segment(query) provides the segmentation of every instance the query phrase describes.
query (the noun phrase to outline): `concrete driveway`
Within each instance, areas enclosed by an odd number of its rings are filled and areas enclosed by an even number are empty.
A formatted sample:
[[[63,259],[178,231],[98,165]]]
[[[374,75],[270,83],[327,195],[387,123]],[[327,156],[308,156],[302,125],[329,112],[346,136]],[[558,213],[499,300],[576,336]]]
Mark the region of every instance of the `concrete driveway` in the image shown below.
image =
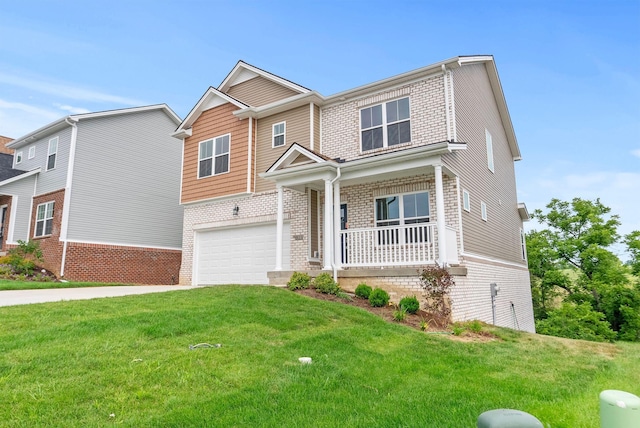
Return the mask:
[[[95,299],[93,298],[113,297],[129,295],[154,293],[179,290],[186,290],[199,287],[195,286],[175,286],[148,285],[146,286],[120,286],[98,287],[74,288],[43,289],[31,290],[12,290],[0,291],[0,306],[8,306],[61,301]]]

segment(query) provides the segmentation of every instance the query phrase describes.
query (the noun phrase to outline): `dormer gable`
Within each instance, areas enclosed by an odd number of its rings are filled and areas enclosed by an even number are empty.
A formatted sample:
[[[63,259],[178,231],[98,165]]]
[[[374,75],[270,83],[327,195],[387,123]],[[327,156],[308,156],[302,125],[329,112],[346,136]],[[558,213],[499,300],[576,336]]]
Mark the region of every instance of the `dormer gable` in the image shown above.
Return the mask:
[[[227,93],[231,87],[255,78],[261,77],[293,91],[298,94],[310,92],[309,89],[281,77],[251,65],[241,60],[240,60],[218,87],[217,89],[222,92]]]
[[[247,108],[249,106],[224,93],[210,86],[197,103],[192,109],[176,130],[172,135],[174,138],[182,139],[191,136],[191,127],[204,111],[217,107],[224,104],[230,103],[241,109]]]
[[[302,165],[317,164],[323,163],[332,160],[327,157],[310,150],[302,146],[297,143],[293,143],[289,148],[266,172],[272,172],[286,169]]]

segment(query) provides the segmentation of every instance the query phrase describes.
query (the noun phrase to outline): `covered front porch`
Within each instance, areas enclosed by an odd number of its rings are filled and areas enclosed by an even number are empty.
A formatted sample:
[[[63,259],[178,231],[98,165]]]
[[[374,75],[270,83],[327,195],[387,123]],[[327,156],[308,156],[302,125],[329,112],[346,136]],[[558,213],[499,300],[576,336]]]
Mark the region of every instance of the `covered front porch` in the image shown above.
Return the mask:
[[[276,264],[274,274],[282,270],[283,228],[285,217],[283,198],[285,189],[303,193],[312,188],[321,197],[319,221],[321,242],[316,261],[319,269],[334,272],[334,277],[343,276],[337,272],[356,269],[413,268],[427,264],[458,265],[459,215],[457,204],[459,199],[456,175],[443,164],[441,154],[466,148],[464,143],[444,142],[425,146],[376,155],[351,161],[331,160],[295,144],[262,176],[275,181],[277,190]]]

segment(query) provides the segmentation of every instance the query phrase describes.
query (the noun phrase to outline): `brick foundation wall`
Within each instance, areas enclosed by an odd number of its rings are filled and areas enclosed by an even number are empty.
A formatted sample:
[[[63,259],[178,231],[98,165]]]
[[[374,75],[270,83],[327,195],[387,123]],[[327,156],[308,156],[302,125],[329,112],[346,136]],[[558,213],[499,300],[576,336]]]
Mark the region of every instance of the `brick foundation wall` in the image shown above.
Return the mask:
[[[73,243],[68,243],[65,265],[64,278],[68,280],[79,281],[166,285],[177,284],[182,254],[180,250],[169,250],[150,248],[142,248],[95,244]]]

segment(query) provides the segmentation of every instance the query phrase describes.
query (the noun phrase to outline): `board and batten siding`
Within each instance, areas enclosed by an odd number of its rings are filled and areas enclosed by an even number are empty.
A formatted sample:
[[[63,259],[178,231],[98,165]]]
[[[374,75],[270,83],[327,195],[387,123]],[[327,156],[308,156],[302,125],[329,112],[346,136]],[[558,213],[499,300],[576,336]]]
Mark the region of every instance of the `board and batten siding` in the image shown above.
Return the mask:
[[[194,123],[192,127],[192,136],[185,139],[184,144],[184,151],[182,185],[182,203],[187,203],[246,192],[247,188],[248,146],[248,135],[249,120],[241,120],[234,116],[232,112],[239,108],[229,102],[203,112]],[[199,147],[200,142],[230,133],[230,157],[229,172],[198,179]]]
[[[15,157],[14,160],[14,168],[26,171],[41,168],[37,184],[36,195],[43,194],[62,189],[66,187],[67,170],[69,155],[72,126],[68,126],[54,133],[50,133],[43,137],[33,142],[16,149],[16,153],[22,151],[23,155],[21,164],[15,164]],[[58,136],[58,141],[55,167],[47,172],[48,148],[49,140]],[[34,158],[28,159],[29,148],[33,146],[36,148]]]
[[[258,120],[257,133],[256,158],[256,173],[259,174],[267,171],[293,143],[297,143],[302,146],[310,149],[310,110],[309,105],[305,105]],[[285,145],[278,147],[272,147],[272,125],[281,122],[286,122]],[[275,182],[256,176],[256,191],[257,193],[276,189]]]
[[[455,95],[455,116],[458,141],[467,142],[467,149],[442,156],[445,164],[460,175],[460,205],[462,205],[463,189],[470,193],[471,211],[461,210],[462,214],[464,249],[467,252],[525,265],[521,255],[520,232],[522,222],[517,209],[517,200],[514,161],[506,136],[484,64],[474,64],[461,67],[453,70],[453,80]],[[495,174],[488,170],[485,128],[491,133],[493,146],[494,166]],[[481,201],[487,205],[487,222],[481,219]]]
[[[227,94],[240,101],[250,106],[257,107],[261,106],[293,96],[298,94],[298,92],[260,76],[251,79],[235,85],[228,89]]]
[[[88,119],[79,121],[69,210],[68,239],[94,242],[141,246],[176,248],[181,248],[183,208],[179,204],[181,147],[171,135],[177,124],[161,109],[141,112]]]
[[[34,191],[34,187],[37,175],[42,173],[22,178],[0,187],[0,192],[5,195],[11,195],[12,199],[9,228],[7,236],[7,243],[16,245],[18,240],[28,241],[31,237],[29,234],[29,227],[31,207]]]

